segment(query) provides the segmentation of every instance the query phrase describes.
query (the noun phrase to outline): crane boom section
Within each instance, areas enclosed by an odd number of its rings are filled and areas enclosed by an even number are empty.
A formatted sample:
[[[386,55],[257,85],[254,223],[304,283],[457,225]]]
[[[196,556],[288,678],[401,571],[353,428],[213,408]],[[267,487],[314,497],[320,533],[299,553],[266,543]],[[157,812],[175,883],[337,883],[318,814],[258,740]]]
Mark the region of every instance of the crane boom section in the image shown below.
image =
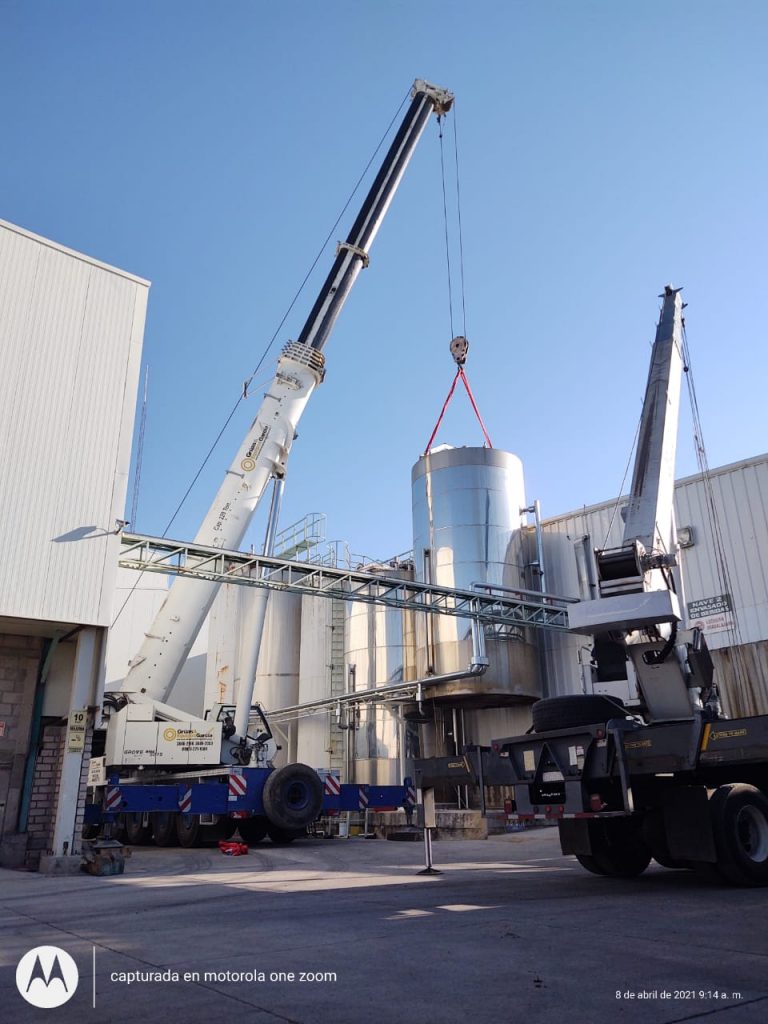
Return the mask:
[[[333,267],[321,289],[297,342],[289,342],[281,353],[275,376],[247,433],[195,537],[195,543],[225,549],[236,549],[241,543],[271,477],[284,477],[288,456],[301,415],[314,389],[324,378],[323,346],[362,267],[368,264],[368,249],[378,230],[417,143],[432,112],[441,115],[453,104],[453,94],[417,79],[412,91],[412,100],[346,242],[340,243]],[[173,583],[120,688],[138,699],[166,702],[221,584],[180,578]]]
[[[624,529],[624,545],[638,540],[648,552],[673,553],[675,545],[673,511],[675,464],[682,372],[682,301],[679,289],[667,287],[664,294],[662,310],[657,328],[643,406],[634,470]]]

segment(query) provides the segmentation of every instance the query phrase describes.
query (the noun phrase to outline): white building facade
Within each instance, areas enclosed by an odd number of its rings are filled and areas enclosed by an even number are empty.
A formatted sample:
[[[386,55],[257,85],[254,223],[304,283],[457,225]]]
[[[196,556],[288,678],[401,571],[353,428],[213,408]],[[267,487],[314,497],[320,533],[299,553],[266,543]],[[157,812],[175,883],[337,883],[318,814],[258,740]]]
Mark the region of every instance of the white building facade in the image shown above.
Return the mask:
[[[124,514],[149,283],[0,220],[0,536],[4,541],[0,570],[0,865],[33,867],[41,854],[65,855],[77,852],[93,713],[103,687],[105,635],[113,614],[120,542],[117,531]]]

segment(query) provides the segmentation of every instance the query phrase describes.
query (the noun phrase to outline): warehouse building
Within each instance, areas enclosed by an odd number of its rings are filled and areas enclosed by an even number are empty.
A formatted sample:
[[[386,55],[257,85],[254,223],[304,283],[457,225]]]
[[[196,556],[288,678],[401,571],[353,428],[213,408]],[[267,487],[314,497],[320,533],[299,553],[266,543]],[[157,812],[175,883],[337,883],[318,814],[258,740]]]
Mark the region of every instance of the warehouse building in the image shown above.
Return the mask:
[[[36,866],[43,851],[62,855],[77,853],[92,724],[103,686],[105,636],[112,616],[119,544],[117,533],[124,513],[149,283],[0,220],[0,460],[4,482],[0,492],[0,532],[4,545],[0,568],[0,866]]]

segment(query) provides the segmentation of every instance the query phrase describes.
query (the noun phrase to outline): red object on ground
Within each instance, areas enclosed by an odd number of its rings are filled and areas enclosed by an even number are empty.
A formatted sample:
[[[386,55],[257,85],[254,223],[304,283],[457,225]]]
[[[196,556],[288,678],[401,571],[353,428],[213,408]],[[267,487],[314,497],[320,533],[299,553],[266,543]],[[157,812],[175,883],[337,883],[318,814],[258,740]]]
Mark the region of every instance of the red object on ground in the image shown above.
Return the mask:
[[[218,846],[222,853],[229,856],[239,856],[248,854],[249,850],[247,844],[243,843],[244,842],[220,840]]]

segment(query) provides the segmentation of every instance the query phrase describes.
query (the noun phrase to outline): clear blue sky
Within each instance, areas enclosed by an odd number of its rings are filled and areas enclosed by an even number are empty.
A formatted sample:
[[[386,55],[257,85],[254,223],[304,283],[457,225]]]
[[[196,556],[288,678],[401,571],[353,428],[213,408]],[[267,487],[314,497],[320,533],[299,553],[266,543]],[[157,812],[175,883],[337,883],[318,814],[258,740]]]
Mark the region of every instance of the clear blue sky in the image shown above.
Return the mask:
[[[426,77],[456,92],[470,357],[467,370],[494,444],[523,458],[529,499],[540,498],[545,516],[612,497],[619,487],[637,422],[661,287],[668,281],[685,286],[688,328],[710,461],[715,466],[765,451],[768,368],[766,48],[768,5],[762,2],[555,0],[551,2],[285,2],[0,0],[0,93],[3,157],[0,161],[0,217],[152,280],[144,356],[150,367],[150,396],[138,529],[161,533],[388,122],[415,77]],[[305,413],[290,461],[283,524],[313,510],[328,513],[330,538],[346,538],[356,551],[384,556],[410,547],[410,467],[425,445],[452,377],[437,137],[431,124],[413,160],[361,277],[326,349],[329,374]],[[257,405],[254,397],[242,407],[170,533],[191,538]],[[439,440],[455,444],[482,443],[466,398],[458,395]],[[296,337],[329,265],[328,253],[278,340]],[[683,419],[678,462],[680,476],[696,471],[688,418]],[[260,519],[250,537],[258,544],[264,526]]]

